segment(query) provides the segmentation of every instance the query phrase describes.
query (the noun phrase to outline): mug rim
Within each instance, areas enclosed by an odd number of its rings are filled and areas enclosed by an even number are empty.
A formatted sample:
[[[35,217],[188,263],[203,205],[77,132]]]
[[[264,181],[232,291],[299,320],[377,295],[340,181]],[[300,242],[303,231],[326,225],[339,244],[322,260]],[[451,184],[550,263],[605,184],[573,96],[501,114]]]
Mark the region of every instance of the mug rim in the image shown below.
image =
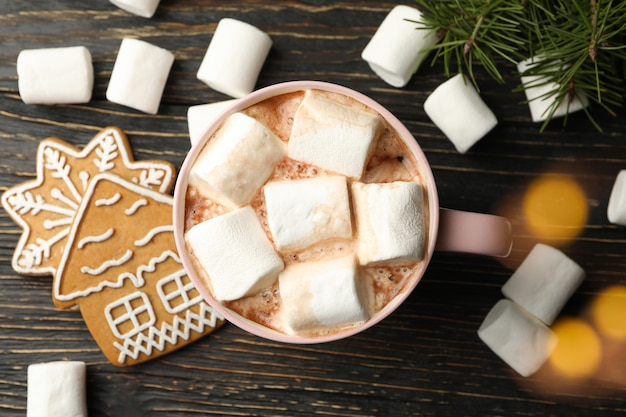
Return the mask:
[[[434,252],[438,233],[439,219],[439,207],[438,194],[431,166],[414,136],[399,119],[383,106],[368,96],[350,88],[329,82],[301,80],[278,83],[257,90],[235,101],[214,118],[191,148],[185,157],[177,176],[173,199],[173,227],[176,246],[185,271],[205,301],[225,319],[243,330],[263,338],[284,343],[299,344],[323,343],[347,338],[374,326],[392,313],[408,298],[422,278],[426,271]],[[189,171],[210,137],[225,119],[229,115],[275,96],[309,89],[316,89],[345,95],[356,100],[378,112],[398,133],[400,138],[421,167],[419,171],[426,183],[429,214],[428,237],[423,260],[419,270],[414,273],[420,275],[411,278],[407,286],[381,309],[364,323],[324,335],[312,337],[283,333],[255,322],[228,308],[214,298],[195,269],[187,249],[184,237],[185,217],[185,204]]]

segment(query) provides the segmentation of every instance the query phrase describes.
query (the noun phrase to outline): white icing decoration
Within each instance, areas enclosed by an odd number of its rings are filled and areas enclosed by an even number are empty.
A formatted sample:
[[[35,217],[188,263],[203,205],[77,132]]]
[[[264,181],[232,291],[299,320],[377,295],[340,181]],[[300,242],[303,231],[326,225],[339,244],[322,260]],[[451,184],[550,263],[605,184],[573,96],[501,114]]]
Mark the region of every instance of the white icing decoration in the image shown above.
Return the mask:
[[[132,206],[126,210],[125,209],[125,214],[129,216],[133,215],[134,214],[138,211],[138,209],[144,206],[148,205],[148,201],[145,199],[138,199]]]
[[[74,197],[76,202],[81,202],[81,196],[69,176],[72,167],[67,162],[67,158],[61,154],[58,150],[47,147],[43,153],[46,158],[45,164],[45,168],[51,170],[53,178],[61,179],[67,186]]]
[[[71,207],[74,211],[78,208],[78,204],[73,201],[64,195],[62,191],[58,188],[57,189],[56,187],[51,189],[51,196],[56,199]]]
[[[81,171],[79,174],[79,178],[82,184],[83,191],[84,189],[85,191],[88,186],[90,174],[86,171]]]
[[[159,169],[151,168],[148,170],[142,171],[138,180],[138,184],[145,187],[149,188],[153,185],[158,185],[162,183],[162,180],[165,174],[165,172]]]
[[[120,193],[116,193],[116,194],[109,198],[105,198],[99,199],[95,201],[95,205],[98,207],[103,206],[111,206],[118,202],[121,198],[121,194]]]
[[[168,313],[175,314],[188,309],[202,301],[202,296],[197,292],[195,287],[183,269],[177,272],[160,280],[157,284],[157,291],[162,302]],[[188,294],[192,291],[196,291],[197,295],[193,298]],[[174,289],[167,292],[165,292],[165,285],[169,288],[174,287]],[[172,299],[179,302],[178,304],[173,306],[171,303]]]
[[[147,265],[143,265],[137,268],[136,274],[133,274],[128,272],[122,274],[118,277],[121,283],[125,279],[130,279],[134,283],[136,287],[142,287],[145,283],[145,279],[143,276],[144,273],[151,273],[157,270],[156,269],[157,265],[165,261],[169,258],[172,258],[176,263],[180,264],[182,263],[177,253],[170,250],[165,250],[160,256],[152,258]]]
[[[63,218],[54,220],[46,219],[43,224],[44,228],[48,230],[54,229],[54,228],[62,226],[66,226],[71,225],[72,221],[72,218],[66,217],[67,218]]]
[[[122,265],[127,262],[132,258],[133,254],[132,250],[128,249],[123,256],[117,259],[111,259],[104,262],[97,268],[92,268],[85,266],[81,267],[81,272],[85,274],[92,275],[96,276],[101,274],[107,270],[113,267],[117,267]]]
[[[103,137],[100,142],[100,147],[96,151],[98,158],[94,158],[94,164],[98,167],[101,172],[109,171],[115,167],[115,163],[113,162],[118,155],[117,151],[118,147],[114,137],[110,134]]]
[[[151,327],[156,322],[154,311],[147,295],[141,291],[137,291],[108,304],[105,309],[105,315],[108,323],[115,336],[120,339],[131,337]],[[120,327],[127,327],[130,322],[130,328],[123,333],[120,332]]]
[[[149,231],[148,234],[141,239],[135,241],[134,244],[137,246],[142,247],[148,244],[157,234],[167,232],[173,232],[173,225],[165,225],[156,227]]]
[[[64,238],[69,234],[69,228],[58,233],[58,234],[47,240],[39,238],[36,239],[35,244],[29,244],[21,251],[21,255],[17,263],[22,267],[31,268],[35,265],[40,265],[43,259],[48,259],[50,256],[52,246]]]
[[[12,208],[21,215],[27,214],[29,213],[34,216],[38,215],[41,211],[73,217],[76,212],[72,210],[63,208],[53,204],[47,203],[42,195],[34,195],[28,191],[22,194],[17,194],[9,196],[8,201]]]
[[[109,229],[100,235],[94,236],[88,236],[80,240],[78,244],[78,249],[82,249],[85,246],[90,243],[99,243],[104,242],[110,238],[114,234],[114,230],[113,228],[109,228]]]
[[[200,313],[195,313],[191,310],[187,310],[185,318],[175,315],[172,323],[162,322],[160,330],[155,327],[150,327],[147,335],[144,333],[139,333],[134,339],[130,337],[123,338],[123,343],[115,342],[113,344],[120,352],[118,359],[119,364],[124,364],[127,358],[137,359],[141,353],[147,356],[151,356],[154,349],[162,352],[168,344],[174,345],[178,343],[178,339],[189,340],[191,332],[204,333],[207,328],[215,328],[217,321],[223,319],[221,315],[204,302],[200,302]]]

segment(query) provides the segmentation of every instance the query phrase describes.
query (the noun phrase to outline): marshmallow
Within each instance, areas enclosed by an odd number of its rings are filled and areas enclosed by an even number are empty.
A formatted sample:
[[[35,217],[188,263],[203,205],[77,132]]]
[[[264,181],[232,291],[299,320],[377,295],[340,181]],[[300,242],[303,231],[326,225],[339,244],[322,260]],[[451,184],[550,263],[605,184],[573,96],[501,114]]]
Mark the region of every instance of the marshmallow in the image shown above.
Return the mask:
[[[611,223],[626,226],[626,170],[622,170],[618,174],[614,183],[610,196],[607,211],[608,218]]]
[[[189,183],[197,188],[204,195],[224,205],[231,207],[240,207],[248,204],[254,195],[271,175],[274,168],[285,155],[285,145],[274,133],[257,120],[242,113],[234,113],[227,118],[216,134],[207,144],[201,152],[190,170],[189,177]]]
[[[446,135],[460,153],[464,153],[497,125],[497,119],[493,113],[482,100],[475,88],[462,74],[458,74],[440,85],[430,94],[424,103],[424,110],[437,127]]]
[[[187,113],[188,127],[190,139],[192,146],[202,139],[203,135],[208,127],[228,108],[237,101],[233,99],[212,103],[190,106]]]
[[[160,0],[109,0],[111,3],[120,8],[135,15],[147,18],[151,18],[154,14],[159,4]]]
[[[185,235],[186,243],[200,270],[205,273],[211,286],[215,298],[219,301],[229,301],[255,294],[261,290],[272,286],[278,274],[284,267],[283,261],[275,252],[254,211],[249,205],[205,221],[194,226]]]
[[[88,415],[86,399],[86,367],[84,362],[72,361],[56,361],[45,363],[33,364],[28,367],[27,410],[27,417],[49,417],[66,416],[79,417]]]
[[[91,100],[94,81],[94,75],[91,55],[88,49],[82,46],[68,47],[25,50],[21,51],[17,59],[18,86],[20,95],[25,104],[53,104],[86,103]]]
[[[515,302],[531,314],[548,325],[552,324],[563,307],[582,282],[585,276],[583,269],[559,250],[544,244],[537,244],[502,288],[503,295]]]
[[[419,184],[412,182],[399,182],[375,184],[353,183],[352,188],[353,203],[359,238],[357,250],[359,260],[362,265],[376,262],[389,261],[404,262],[423,258],[425,235],[423,217],[423,195],[422,188]]]
[[[521,80],[528,103],[533,122],[545,121],[550,115],[551,108],[555,100],[555,95],[550,94],[559,88],[558,83],[550,82],[547,77],[535,75],[522,75]],[[578,111],[588,106],[589,102],[587,96],[579,91],[570,103],[567,96],[554,111],[551,118],[560,117]],[[531,69],[541,61],[541,58],[534,57],[520,62],[517,65],[518,72],[521,74]]]
[[[174,61],[174,56],[171,52],[141,40],[127,38],[122,41],[111,75],[109,84],[105,95],[109,101],[129,107],[152,115],[157,113],[168,76]]]
[[[378,115],[349,107],[327,98],[315,90],[308,90],[295,115],[292,129],[288,146],[288,155],[293,159],[309,163],[356,179],[360,178],[373,149],[382,123]]]
[[[391,10],[381,24],[363,51],[361,56],[376,74],[387,83],[395,87],[402,87],[406,85],[428,53],[427,49],[437,43],[439,39],[433,31],[425,28],[421,12],[413,7],[398,5]]]
[[[329,260],[299,263],[294,263],[286,267],[284,271],[279,275],[279,286],[283,307],[283,321],[288,332],[295,333],[314,330],[326,326],[337,326],[360,323],[366,321],[370,315],[367,307],[370,294],[366,285],[358,276],[355,260],[353,254],[345,257]]]
[[[266,204],[268,225],[273,237],[276,247],[281,251],[292,251],[304,249],[316,243],[333,238],[340,239],[350,239],[352,235],[351,217],[347,185],[345,177],[341,176],[321,177],[296,180],[272,181],[265,185],[264,190]]]
[[[510,300],[502,299],[494,306],[485,318],[478,331],[479,338],[499,357],[523,377],[529,376],[536,372],[547,360],[557,343],[557,338],[546,325],[523,311]]]
[[[218,24],[213,37],[199,68],[197,78],[215,90],[235,98],[239,98],[251,93],[254,89],[258,76],[272,45],[272,40],[267,34],[252,25],[230,18],[223,18]]]

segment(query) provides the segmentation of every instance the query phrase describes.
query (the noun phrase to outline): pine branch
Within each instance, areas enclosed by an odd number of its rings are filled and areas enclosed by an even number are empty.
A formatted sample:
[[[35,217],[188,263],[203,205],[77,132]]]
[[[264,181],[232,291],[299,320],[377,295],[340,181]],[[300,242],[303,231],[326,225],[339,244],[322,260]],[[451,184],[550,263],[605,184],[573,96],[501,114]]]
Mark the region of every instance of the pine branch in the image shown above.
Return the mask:
[[[613,109],[622,105],[626,94],[624,83],[626,72],[626,2],[608,0],[415,0],[422,11],[426,28],[442,35],[442,41],[433,47],[433,63],[442,59],[446,75],[450,76],[453,71],[467,74],[478,89],[473,65],[481,65],[490,76],[501,83],[503,79],[497,58],[513,63],[536,57],[539,62],[520,75],[529,76],[538,76],[544,84],[557,86],[549,95],[554,101],[542,129],[551,121],[551,115],[566,99],[568,104],[577,96],[584,94],[590,101],[614,115]],[[530,87],[521,84],[516,91]],[[584,110],[598,128],[589,111]]]

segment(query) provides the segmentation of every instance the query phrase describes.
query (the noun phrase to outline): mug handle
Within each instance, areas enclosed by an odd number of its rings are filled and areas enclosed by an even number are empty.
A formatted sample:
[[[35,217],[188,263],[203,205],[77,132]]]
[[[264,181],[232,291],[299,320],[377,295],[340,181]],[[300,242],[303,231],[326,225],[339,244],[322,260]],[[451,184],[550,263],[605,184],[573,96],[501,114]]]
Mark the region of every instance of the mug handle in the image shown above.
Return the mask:
[[[463,211],[440,208],[439,228],[435,250],[458,252],[487,255],[497,257],[506,257],[510,254],[512,247],[512,225],[506,218],[494,215]]]

